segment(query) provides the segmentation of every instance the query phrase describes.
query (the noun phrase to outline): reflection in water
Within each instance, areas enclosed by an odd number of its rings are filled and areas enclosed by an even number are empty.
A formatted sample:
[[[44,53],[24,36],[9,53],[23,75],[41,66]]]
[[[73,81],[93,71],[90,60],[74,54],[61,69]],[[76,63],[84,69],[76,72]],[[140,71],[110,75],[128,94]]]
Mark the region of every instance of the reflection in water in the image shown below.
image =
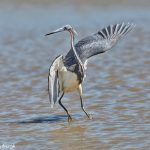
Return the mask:
[[[69,150],[84,149],[88,150],[95,149],[139,149],[148,150],[150,146],[150,101],[149,103],[150,95],[150,71],[149,62],[150,54],[149,45],[150,33],[149,29],[150,15],[149,10],[139,11],[132,9],[125,10],[117,8],[105,11],[97,6],[79,10],[74,6],[67,7],[62,5],[61,7],[52,5],[48,6],[44,5],[35,6],[28,4],[16,8],[15,5],[1,7],[0,12],[0,34],[0,64],[1,68],[0,75],[0,118],[0,145],[4,143],[15,144],[16,148],[21,150],[32,149],[59,149]],[[79,32],[78,39],[84,36],[97,31],[100,28],[111,23],[121,22],[122,20],[127,22],[132,19],[137,24],[137,28],[112,50],[106,53],[91,59],[89,63],[86,81],[84,84],[84,101],[87,111],[94,115],[92,120],[88,120],[82,113],[78,97],[74,94],[66,95],[63,100],[64,105],[72,112],[74,120],[71,124],[68,124],[65,112],[57,105],[52,111],[50,105],[48,100],[47,85],[47,79],[48,69],[51,62],[58,54],[64,54],[69,47],[69,39],[65,33],[58,36],[51,37],[50,39],[45,38],[44,34],[51,30],[64,24],[68,23],[75,27]]]

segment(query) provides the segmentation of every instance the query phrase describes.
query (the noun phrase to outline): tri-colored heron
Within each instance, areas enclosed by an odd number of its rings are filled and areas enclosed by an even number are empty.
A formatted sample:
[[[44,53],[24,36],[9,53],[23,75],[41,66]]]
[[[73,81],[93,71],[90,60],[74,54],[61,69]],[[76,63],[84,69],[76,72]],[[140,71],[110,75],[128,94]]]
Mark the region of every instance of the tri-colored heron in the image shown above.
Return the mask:
[[[65,25],[65,26],[47,34],[45,36],[49,35],[63,31],[67,31],[70,33],[71,39],[71,48],[70,50],[64,58],[61,54],[55,58],[50,67],[49,71],[48,82],[49,97],[51,105],[52,108],[57,101],[58,101],[60,105],[66,112],[68,116],[68,121],[72,120],[72,118],[69,112],[66,108],[61,102],[63,95],[64,97],[64,93],[76,91],[76,89],[79,93],[81,102],[81,107],[84,112],[87,116],[88,118],[92,118],[91,117],[85,110],[83,106],[82,93],[82,83],[85,77],[85,73],[87,64],[87,60],[92,56],[102,53],[103,53],[112,48],[117,42],[120,39],[130,31],[133,29],[134,25],[132,24],[126,24],[122,23],[122,24],[109,25],[109,26],[104,28],[96,33],[90,36],[88,36],[79,41],[78,43],[74,45],[74,41],[76,32],[74,28],[69,25]]]

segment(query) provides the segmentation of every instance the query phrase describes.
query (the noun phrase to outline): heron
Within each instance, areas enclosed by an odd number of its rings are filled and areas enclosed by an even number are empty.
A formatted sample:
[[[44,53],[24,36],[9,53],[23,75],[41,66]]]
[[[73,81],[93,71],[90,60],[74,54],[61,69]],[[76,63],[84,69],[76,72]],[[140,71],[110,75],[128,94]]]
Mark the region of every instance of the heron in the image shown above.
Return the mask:
[[[103,53],[113,48],[119,40],[123,38],[126,34],[132,30],[135,26],[134,24],[130,23],[124,24],[126,23],[122,23],[118,24],[110,25],[108,26],[103,28],[96,33],[89,36],[87,36],[79,41],[75,44],[74,42],[75,40],[75,36],[77,33],[75,29],[70,25],[66,25],[47,34],[45,36],[51,35],[60,32],[64,31],[68,31],[70,35],[71,41],[70,39],[71,48],[67,54],[65,56],[61,55],[57,56],[53,61],[49,69],[48,80],[48,88],[49,98],[51,106],[51,108],[53,108],[55,103],[58,102],[60,106],[64,109],[67,114],[69,123],[72,119],[70,113],[67,109],[62,103],[62,99],[65,93],[76,91],[80,94],[79,95],[81,103],[81,107],[83,111],[89,119],[92,119],[91,115],[87,113],[84,107],[83,103],[82,94],[83,96],[82,88],[82,84],[86,76],[87,62],[90,57]]]

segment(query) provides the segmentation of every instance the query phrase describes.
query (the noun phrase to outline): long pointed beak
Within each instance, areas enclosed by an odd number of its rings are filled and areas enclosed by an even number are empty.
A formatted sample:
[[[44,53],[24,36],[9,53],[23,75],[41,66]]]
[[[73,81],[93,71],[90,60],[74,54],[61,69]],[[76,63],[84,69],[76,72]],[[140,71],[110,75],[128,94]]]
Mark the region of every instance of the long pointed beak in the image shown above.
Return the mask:
[[[47,34],[44,35],[46,36],[56,33],[64,31],[64,28],[60,28]]]

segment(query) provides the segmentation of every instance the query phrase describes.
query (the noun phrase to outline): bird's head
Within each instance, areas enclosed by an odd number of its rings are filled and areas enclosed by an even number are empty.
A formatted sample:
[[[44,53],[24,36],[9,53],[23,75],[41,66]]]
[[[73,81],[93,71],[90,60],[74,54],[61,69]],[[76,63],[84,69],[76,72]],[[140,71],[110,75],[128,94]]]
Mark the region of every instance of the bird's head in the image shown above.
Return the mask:
[[[77,34],[77,33],[74,28],[70,25],[66,25],[62,27],[47,34],[45,36],[49,35],[60,32],[64,31],[68,31],[74,35]]]

